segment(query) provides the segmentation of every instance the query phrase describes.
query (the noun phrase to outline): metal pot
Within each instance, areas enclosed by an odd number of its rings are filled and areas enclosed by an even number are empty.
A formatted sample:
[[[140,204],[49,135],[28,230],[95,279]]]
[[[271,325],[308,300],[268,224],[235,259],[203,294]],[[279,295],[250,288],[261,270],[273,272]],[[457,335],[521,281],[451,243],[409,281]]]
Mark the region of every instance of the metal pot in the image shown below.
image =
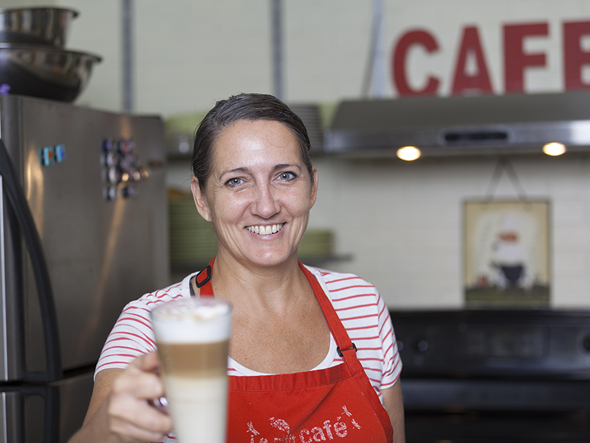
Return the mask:
[[[85,87],[90,77],[94,64],[102,61],[101,57],[87,53],[58,49],[47,46],[47,47],[17,44],[0,44],[0,94],[11,94],[24,95],[68,102],[74,101]]]
[[[47,45],[59,48],[64,48],[70,21],[78,15],[77,11],[64,8],[35,7],[33,8],[20,8],[0,9],[0,42],[7,43],[19,43],[26,44]]]

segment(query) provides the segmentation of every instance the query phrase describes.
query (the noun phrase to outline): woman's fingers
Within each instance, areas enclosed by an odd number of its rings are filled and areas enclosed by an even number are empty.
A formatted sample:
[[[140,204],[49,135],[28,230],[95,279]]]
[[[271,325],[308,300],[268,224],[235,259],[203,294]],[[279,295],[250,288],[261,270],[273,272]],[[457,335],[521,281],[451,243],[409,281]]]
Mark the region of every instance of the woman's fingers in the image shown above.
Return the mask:
[[[151,352],[140,356],[133,360],[130,366],[133,367],[137,367],[144,371],[149,372],[157,372],[160,365],[157,352]]]
[[[113,383],[108,406],[108,414],[111,418],[110,423],[111,432],[147,441],[157,440],[172,429],[172,422],[170,417],[160,412],[148,404],[148,400],[164,396],[164,388],[161,378],[155,373],[160,365],[156,353],[150,353],[139,357],[132,362],[126,370],[121,373]]]
[[[164,395],[164,387],[162,381],[159,376],[151,372],[144,372],[136,368],[132,368],[130,367],[128,371],[124,371],[114,382],[112,388],[112,392],[116,394],[129,394],[141,399],[146,400],[157,398]]]
[[[148,405],[145,400],[139,402],[135,399],[128,396],[126,397],[120,397],[109,405],[110,425],[111,432],[144,441],[158,441],[162,436],[171,431],[172,425],[170,417],[157,411],[156,409]]]

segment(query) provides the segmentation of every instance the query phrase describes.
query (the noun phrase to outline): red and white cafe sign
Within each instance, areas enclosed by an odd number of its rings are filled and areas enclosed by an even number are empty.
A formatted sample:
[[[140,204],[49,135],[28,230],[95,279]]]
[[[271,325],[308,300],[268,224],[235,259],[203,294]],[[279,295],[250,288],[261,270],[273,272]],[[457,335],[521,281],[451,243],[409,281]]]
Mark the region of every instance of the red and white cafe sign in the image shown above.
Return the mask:
[[[590,39],[590,21],[567,21],[557,25],[551,25],[546,22],[538,22],[503,25],[501,31],[502,44],[501,49],[501,79],[495,79],[496,90],[500,87],[506,93],[517,93],[526,92],[525,73],[528,69],[547,69],[547,53],[541,49],[527,50],[526,45],[528,39],[550,39],[557,31],[561,33],[562,45],[560,53],[563,84],[560,88],[565,90],[590,89],[590,81],[584,78],[583,71],[584,67],[590,68],[590,48],[585,47],[585,38]],[[424,29],[414,29],[406,32],[399,38],[393,48],[391,56],[391,73],[393,85],[400,96],[433,95],[442,95],[441,85],[445,79],[436,74],[421,72],[423,78],[410,80],[408,76],[411,50],[420,49],[425,52],[427,58],[435,55],[442,50],[435,33]],[[462,29],[450,80],[450,95],[459,95],[470,93],[494,93],[490,73],[488,56],[478,26],[467,26]]]

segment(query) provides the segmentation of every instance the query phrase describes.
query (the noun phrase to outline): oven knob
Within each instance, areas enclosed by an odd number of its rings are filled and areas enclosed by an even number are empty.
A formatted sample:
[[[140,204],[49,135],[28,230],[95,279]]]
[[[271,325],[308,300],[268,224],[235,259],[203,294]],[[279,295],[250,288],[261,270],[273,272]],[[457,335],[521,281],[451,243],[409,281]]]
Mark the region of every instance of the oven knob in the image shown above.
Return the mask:
[[[421,352],[424,352],[428,350],[429,346],[428,342],[425,340],[419,340],[416,344],[416,349]]]

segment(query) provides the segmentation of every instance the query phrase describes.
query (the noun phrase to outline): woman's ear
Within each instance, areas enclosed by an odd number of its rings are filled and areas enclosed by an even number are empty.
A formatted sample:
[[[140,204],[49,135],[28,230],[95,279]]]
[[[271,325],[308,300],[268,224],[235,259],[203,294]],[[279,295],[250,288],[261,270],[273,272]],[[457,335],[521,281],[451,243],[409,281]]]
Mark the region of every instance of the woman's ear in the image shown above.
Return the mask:
[[[312,178],[313,180],[311,188],[311,200],[310,209],[314,206],[317,196],[318,186],[318,182],[319,178],[317,170],[315,166],[312,166]]]
[[[193,196],[194,201],[197,209],[200,215],[207,221],[211,222],[210,211],[206,196],[201,190],[200,188],[198,179],[194,175],[191,180],[191,188]]]

